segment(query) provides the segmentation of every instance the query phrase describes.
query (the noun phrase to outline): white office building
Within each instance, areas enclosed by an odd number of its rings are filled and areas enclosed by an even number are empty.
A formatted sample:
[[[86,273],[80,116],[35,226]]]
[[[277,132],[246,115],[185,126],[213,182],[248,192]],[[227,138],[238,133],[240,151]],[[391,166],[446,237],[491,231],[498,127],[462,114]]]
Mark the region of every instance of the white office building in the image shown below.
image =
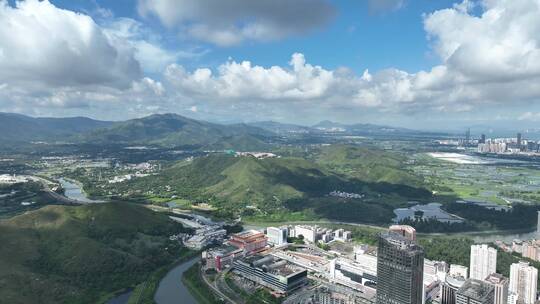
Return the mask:
[[[509,292],[517,295],[517,301],[521,303],[528,304],[532,304],[536,302],[537,282],[538,274],[538,270],[534,267],[530,266],[528,262],[521,262],[512,264],[510,268],[510,277]]]
[[[266,236],[267,234],[268,242],[270,245],[279,246],[287,243],[288,228],[286,227],[269,227],[268,226]]]
[[[496,272],[497,250],[485,244],[480,245],[471,245],[470,264],[470,278],[480,280],[484,280],[491,274]]]

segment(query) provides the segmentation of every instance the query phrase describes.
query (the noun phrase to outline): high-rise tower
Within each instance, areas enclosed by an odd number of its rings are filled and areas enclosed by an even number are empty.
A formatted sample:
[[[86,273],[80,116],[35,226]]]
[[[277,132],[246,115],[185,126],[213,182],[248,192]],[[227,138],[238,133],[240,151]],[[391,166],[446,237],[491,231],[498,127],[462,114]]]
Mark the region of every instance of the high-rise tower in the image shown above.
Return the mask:
[[[521,262],[512,264],[510,268],[510,277],[509,292],[516,294],[519,302],[526,304],[532,304],[536,302],[537,282],[538,274],[538,270],[527,262]]]
[[[379,234],[377,265],[377,274],[378,275],[376,304],[421,304],[423,300],[423,280],[424,250],[411,239],[392,231]]]
[[[470,264],[470,278],[480,280],[484,280],[489,275],[496,272],[497,250],[484,244],[480,245],[471,245]]]

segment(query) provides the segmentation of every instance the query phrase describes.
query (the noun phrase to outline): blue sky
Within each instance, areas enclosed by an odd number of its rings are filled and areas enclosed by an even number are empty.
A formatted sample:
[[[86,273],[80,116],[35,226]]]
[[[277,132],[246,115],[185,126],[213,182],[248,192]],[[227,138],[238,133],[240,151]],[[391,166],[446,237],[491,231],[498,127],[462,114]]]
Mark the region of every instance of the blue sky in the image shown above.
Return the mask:
[[[540,40],[537,33],[540,28],[540,4],[534,0],[368,0],[346,1],[306,0],[289,1],[281,0],[199,0],[96,0],[0,1],[0,111],[22,113],[37,116],[65,116],[82,115],[102,119],[126,119],[156,113],[173,112],[201,119],[224,122],[271,120],[309,124],[326,119],[344,122],[367,122],[428,129],[460,128],[473,125],[511,125],[528,128],[540,121],[540,90],[536,84],[540,81]]]
[[[282,40],[261,43],[251,42],[236,46],[221,48],[208,43],[196,43],[198,47],[209,50],[208,54],[195,63],[185,60],[184,65],[196,68],[202,66],[217,66],[231,57],[238,60],[248,60],[264,66],[281,65],[290,59],[291,54],[299,52],[318,64],[330,69],[346,66],[360,73],[367,69],[377,70],[395,67],[411,72],[429,68],[439,61],[431,52],[423,26],[423,15],[439,9],[450,7],[456,1],[446,1],[418,0],[405,2],[400,9],[391,9],[374,12],[369,9],[368,1],[334,1],[336,15],[325,27],[316,29],[303,36],[288,37]],[[167,47],[172,48],[182,48],[186,45],[193,47],[193,42],[179,40],[174,31],[169,30],[154,18],[141,19],[136,10],[137,1],[127,0],[108,1],[68,0],[52,1],[52,3],[60,7],[93,15],[98,21],[100,17],[96,11],[98,7],[108,9],[117,17],[125,17],[140,20],[157,31],[165,33]]]

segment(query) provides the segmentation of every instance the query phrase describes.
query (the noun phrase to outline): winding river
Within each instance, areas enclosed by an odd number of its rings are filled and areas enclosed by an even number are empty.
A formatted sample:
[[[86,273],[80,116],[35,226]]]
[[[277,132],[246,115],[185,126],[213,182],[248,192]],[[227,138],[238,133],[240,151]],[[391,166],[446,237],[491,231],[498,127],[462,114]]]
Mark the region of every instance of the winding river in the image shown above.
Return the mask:
[[[182,280],[183,273],[193,265],[198,262],[200,258],[196,257],[178,265],[168,272],[167,274],[160,282],[154,298],[157,304],[196,304],[198,303],[183,283]],[[79,185],[60,177],[59,181],[65,191],[64,196],[70,199],[83,203],[102,203],[103,201],[89,199]],[[132,293],[132,289],[128,291],[118,295],[107,302],[107,304],[127,304],[128,301]]]
[[[79,185],[73,182],[67,180],[63,178],[60,178],[59,181],[61,185],[65,191],[64,196],[65,196],[70,199],[75,200],[81,203],[101,203],[104,201],[97,200],[93,200],[88,198],[82,189]]]
[[[196,257],[178,265],[168,272],[166,276],[161,279],[157,290],[154,296],[154,299],[157,304],[199,304],[190,293],[188,289],[184,284],[182,280],[183,273],[193,265],[198,262],[200,258]],[[132,292],[131,290],[127,292],[119,295],[107,302],[107,304],[127,304]]]
[[[189,291],[182,281],[183,273],[193,265],[199,261],[198,257],[187,261],[173,268],[160,282],[154,298],[157,304],[198,304],[195,298],[191,295]]]

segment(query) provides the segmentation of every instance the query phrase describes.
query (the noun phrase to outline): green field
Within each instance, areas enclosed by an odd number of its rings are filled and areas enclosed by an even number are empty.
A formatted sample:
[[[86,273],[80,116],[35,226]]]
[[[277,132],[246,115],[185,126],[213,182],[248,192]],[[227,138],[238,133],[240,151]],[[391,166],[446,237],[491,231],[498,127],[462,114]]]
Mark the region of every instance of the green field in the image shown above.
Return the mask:
[[[412,168],[416,174],[423,176],[427,186],[439,195],[452,195],[462,199],[505,205],[509,205],[513,203],[520,203],[533,204],[540,203],[540,170],[533,166],[529,166],[525,163],[463,164],[457,164],[434,158],[424,154],[418,154],[414,157],[416,161]]]

